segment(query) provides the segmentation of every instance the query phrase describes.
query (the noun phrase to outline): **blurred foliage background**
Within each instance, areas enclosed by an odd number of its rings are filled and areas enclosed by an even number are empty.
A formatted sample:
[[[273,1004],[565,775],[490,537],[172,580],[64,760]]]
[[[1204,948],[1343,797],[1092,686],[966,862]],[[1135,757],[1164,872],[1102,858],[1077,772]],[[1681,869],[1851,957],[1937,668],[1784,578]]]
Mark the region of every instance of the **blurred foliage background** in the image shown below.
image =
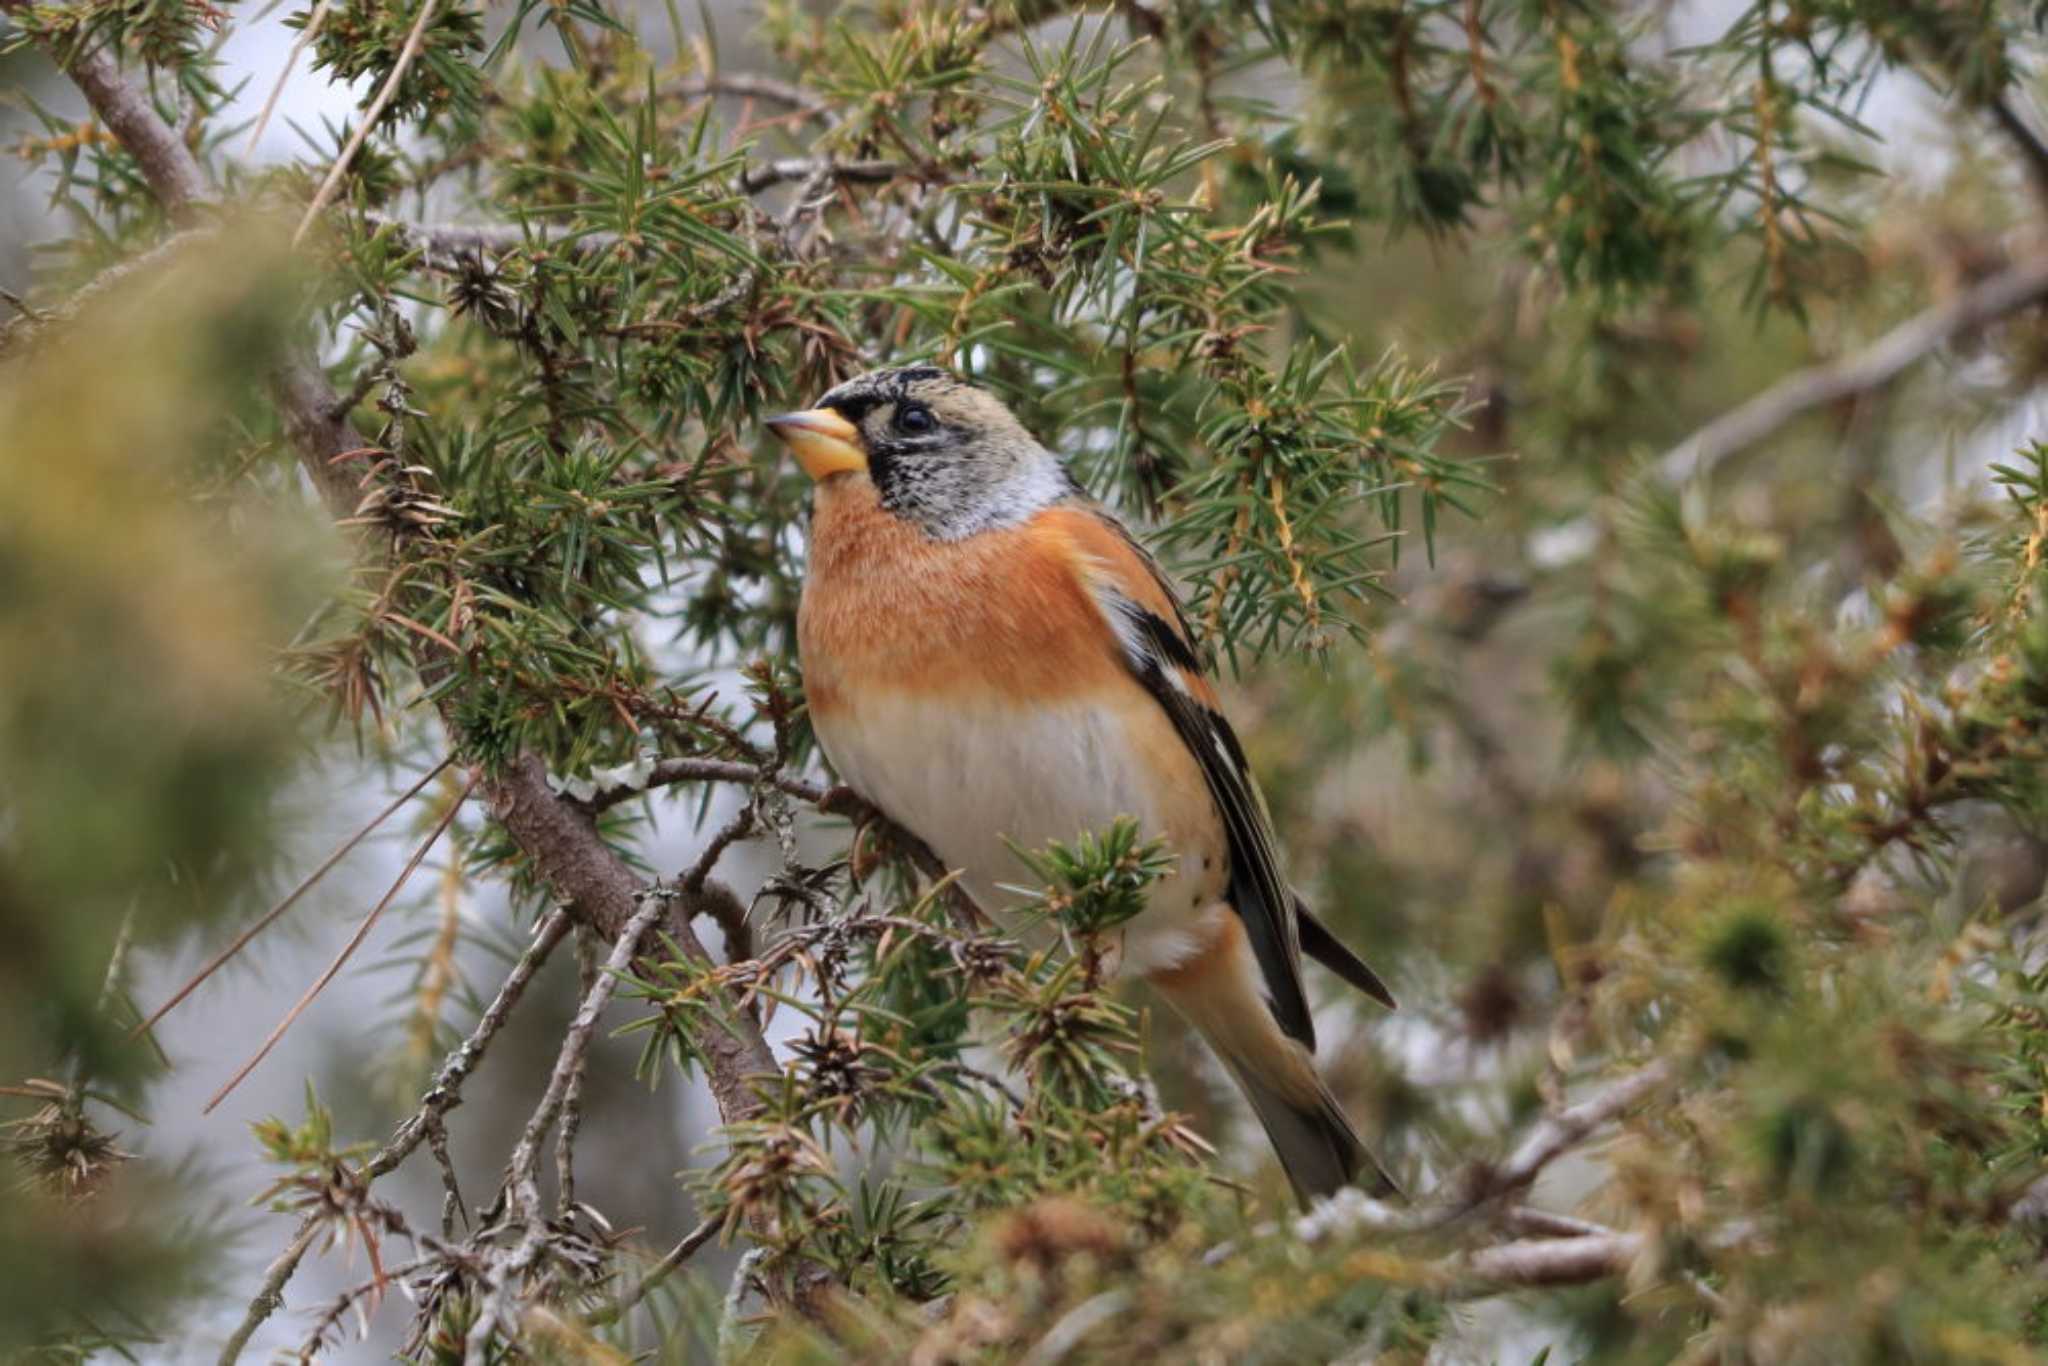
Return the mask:
[[[2048,454],[2040,421],[2048,267],[2043,14],[2030,5],[1359,0],[1301,4],[670,6],[340,0],[258,13],[179,0],[0,0],[4,140],[21,170],[0,309],[0,1084],[10,1197],[0,1203],[0,1355],[214,1360],[279,1350],[344,1359],[1199,1360],[2028,1361],[2048,1342],[2048,955],[2041,946]],[[1326,1071],[1409,1194],[1295,1215],[1260,1137],[1215,1064],[1143,993],[1100,980],[1092,951],[1159,868],[1142,830],[1096,832],[1019,869],[1060,943],[1036,952],[962,919],[918,846],[839,791],[809,744],[791,646],[807,490],[757,424],[868,365],[923,358],[971,371],[1141,529],[1185,587],[1304,892],[1404,1002],[1387,1016],[1312,971]],[[279,906],[283,921],[153,1028],[144,1019]]]

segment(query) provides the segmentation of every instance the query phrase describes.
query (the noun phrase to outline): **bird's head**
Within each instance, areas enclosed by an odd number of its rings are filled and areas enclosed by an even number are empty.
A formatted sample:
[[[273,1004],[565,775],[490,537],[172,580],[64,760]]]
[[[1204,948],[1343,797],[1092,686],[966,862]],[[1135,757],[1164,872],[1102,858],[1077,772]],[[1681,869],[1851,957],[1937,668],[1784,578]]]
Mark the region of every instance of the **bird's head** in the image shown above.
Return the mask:
[[[963,378],[931,365],[871,371],[832,388],[810,409],[768,419],[767,425],[793,452],[806,473],[823,485],[839,479],[871,480],[881,506],[948,540],[1023,521],[1039,509],[1079,491],[1056,457],[1043,447],[997,398]]]

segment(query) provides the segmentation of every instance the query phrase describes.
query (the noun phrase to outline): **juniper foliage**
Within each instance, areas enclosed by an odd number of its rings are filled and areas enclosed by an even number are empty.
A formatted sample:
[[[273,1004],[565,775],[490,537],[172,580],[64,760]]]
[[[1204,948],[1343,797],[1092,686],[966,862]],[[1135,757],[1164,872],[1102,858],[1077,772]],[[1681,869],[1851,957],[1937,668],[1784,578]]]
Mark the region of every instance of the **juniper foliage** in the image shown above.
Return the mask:
[[[2032,7],[1786,0],[1727,6],[1501,0],[960,6],[883,0],[822,12],[776,0],[735,15],[608,3],[325,0],[289,15],[309,82],[355,82],[352,117],[258,162],[221,50],[247,15],[175,0],[0,0],[10,68],[65,74],[88,102],[23,91],[9,125],[58,223],[0,340],[0,758],[0,1068],[21,1198],[0,1203],[0,1353],[148,1355],[212,1289],[188,1187],[255,1188],[281,1255],[233,1295],[223,1360],[271,1342],[317,1357],[382,1321],[407,1359],[1220,1360],[1381,1359],[1484,1351],[1459,1306],[1511,1294],[1520,1340],[1592,1361],[2027,1360],[2043,1346],[2048,1140],[2040,896],[2048,870],[2048,446],[2037,440],[2048,157],[2033,102],[2045,45]],[[1170,860],[1130,823],[1018,855],[1016,904],[985,920],[923,847],[823,771],[791,658],[807,489],[758,424],[865,367],[923,358],[992,387],[1169,561],[1233,696],[1303,890],[1398,986],[1404,1014],[1380,1021],[1315,979],[1331,1081],[1410,1194],[1293,1214],[1260,1146],[1175,1022],[1111,979],[1114,934]],[[352,1080],[255,1132],[255,1183],[184,1174],[138,1130],[164,1067],[131,994],[137,960],[192,936],[222,944],[301,877],[283,796],[336,751],[405,792],[407,873],[360,923],[406,985]],[[701,1085],[720,1124],[681,1181],[698,1223],[667,1230],[591,1203],[586,1110],[645,1133],[662,1112],[598,1095],[610,1033],[638,1042],[643,1081]],[[574,1004],[486,1170],[450,1154],[480,1064],[574,940]],[[309,1305],[293,1279],[349,1249],[369,1279]],[[443,1182],[440,1207],[395,1193],[401,1166]],[[488,887],[507,907],[488,929],[464,909]],[[679,860],[655,820],[693,832]]]

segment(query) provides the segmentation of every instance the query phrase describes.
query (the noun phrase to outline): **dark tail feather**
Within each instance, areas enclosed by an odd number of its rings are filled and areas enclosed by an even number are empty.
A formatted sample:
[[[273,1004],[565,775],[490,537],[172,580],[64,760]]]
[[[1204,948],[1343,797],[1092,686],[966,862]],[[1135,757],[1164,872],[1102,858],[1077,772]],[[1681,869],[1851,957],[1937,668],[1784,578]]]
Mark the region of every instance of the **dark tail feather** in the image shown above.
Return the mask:
[[[1311,1051],[1305,1040],[1290,1036],[1278,1021],[1264,992],[1259,963],[1243,934],[1222,938],[1217,947],[1190,966],[1150,976],[1151,985],[1198,1031],[1227,1067],[1258,1115],[1299,1199],[1304,1205],[1361,1180],[1376,1196],[1396,1194],[1395,1185],[1369,1153],[1316,1070]]]
[[[1297,895],[1295,906],[1302,952],[1323,965],[1349,984],[1393,1010],[1398,1008],[1394,997],[1376,973],[1312,915],[1305,903]]]
[[[1357,1135],[1335,1097],[1319,1082],[1315,1108],[1305,1108],[1287,1099],[1278,1089],[1233,1067],[1237,1078],[1272,1143],[1297,1197],[1304,1207],[1355,1183],[1377,1198],[1398,1197],[1401,1191]]]

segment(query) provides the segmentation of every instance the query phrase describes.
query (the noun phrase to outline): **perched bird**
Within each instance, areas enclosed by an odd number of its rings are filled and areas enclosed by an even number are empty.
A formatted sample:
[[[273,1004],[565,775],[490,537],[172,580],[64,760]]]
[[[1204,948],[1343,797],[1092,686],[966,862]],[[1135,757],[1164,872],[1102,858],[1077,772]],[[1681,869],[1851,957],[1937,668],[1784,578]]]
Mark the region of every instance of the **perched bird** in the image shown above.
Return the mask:
[[[1064,467],[994,396],[945,370],[916,366],[870,372],[831,389],[814,408],[767,422],[817,484],[798,627],[801,664],[815,733],[843,781],[933,848],[985,908],[1024,873],[1009,844],[1032,850],[1133,816],[1147,837],[1163,837],[1178,860],[1115,945],[1118,971],[1143,977],[1206,1039],[1247,1094],[1303,1203],[1364,1177],[1381,1194],[1392,1188],[1313,1066],[1314,1030],[1301,979],[1302,950],[1390,1008],[1394,1002],[1377,976],[1312,917],[1282,875],[1266,807],[1195,650],[1189,624],[1158,566],[1114,515],[1090,501]]]

